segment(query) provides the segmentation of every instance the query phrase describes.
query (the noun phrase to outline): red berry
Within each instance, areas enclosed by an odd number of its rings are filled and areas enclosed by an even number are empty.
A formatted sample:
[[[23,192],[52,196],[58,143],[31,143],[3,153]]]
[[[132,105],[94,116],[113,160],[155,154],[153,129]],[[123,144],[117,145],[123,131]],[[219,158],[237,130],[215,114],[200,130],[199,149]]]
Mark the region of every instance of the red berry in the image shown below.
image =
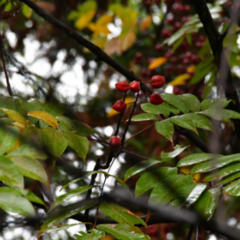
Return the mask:
[[[153,88],[160,88],[164,85],[165,81],[165,77],[164,76],[156,75],[157,76],[153,76],[151,79],[151,83]]]
[[[149,101],[150,103],[155,105],[159,105],[159,104],[163,103],[163,99],[162,98],[159,94],[154,93],[150,96]]]
[[[3,11],[2,10],[1,15],[3,19],[7,19],[11,18],[11,13],[10,13],[7,11]]]
[[[180,22],[176,22],[174,25],[176,30],[180,29],[182,25]]]
[[[114,150],[114,151],[118,150],[121,145],[121,139],[119,137],[115,136],[114,136],[112,137],[111,138],[109,144],[110,148]]]
[[[155,47],[156,52],[157,51],[161,51],[163,47],[161,46],[163,45],[157,44]]]
[[[162,34],[163,38],[169,38],[172,34],[170,31],[166,30],[162,30]]]
[[[116,82],[115,86],[118,91],[123,92],[127,92],[129,89],[129,83],[126,81],[122,81],[117,83]]]
[[[176,20],[172,17],[168,17],[170,18],[167,18],[167,23],[171,25],[173,25],[175,21]]]
[[[121,112],[125,111],[126,107],[127,106],[125,102],[121,100],[120,100],[116,102],[115,102],[113,106],[113,109],[119,112]]]
[[[138,52],[137,54],[136,52],[135,58],[139,60],[141,60],[143,55],[141,54],[143,53]]]
[[[198,48],[202,48],[203,44],[203,43],[199,41],[195,43],[195,46]]]
[[[191,9],[192,8],[188,5],[184,5],[183,7],[183,11],[186,13],[189,13]]]
[[[139,92],[141,89],[140,83],[138,81],[134,81],[130,83],[129,86],[131,91],[134,92]]]

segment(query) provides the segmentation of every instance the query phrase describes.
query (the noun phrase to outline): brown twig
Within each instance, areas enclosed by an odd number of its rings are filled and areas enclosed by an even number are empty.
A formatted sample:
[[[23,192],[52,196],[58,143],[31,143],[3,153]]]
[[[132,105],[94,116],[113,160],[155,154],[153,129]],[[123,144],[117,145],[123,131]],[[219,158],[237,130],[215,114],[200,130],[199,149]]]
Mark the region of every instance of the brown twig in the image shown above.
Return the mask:
[[[14,96],[13,95],[9,79],[8,74],[6,68],[4,57],[3,52],[2,36],[1,34],[0,39],[0,53],[2,61],[3,68],[6,80],[7,85],[7,89],[10,96]]]

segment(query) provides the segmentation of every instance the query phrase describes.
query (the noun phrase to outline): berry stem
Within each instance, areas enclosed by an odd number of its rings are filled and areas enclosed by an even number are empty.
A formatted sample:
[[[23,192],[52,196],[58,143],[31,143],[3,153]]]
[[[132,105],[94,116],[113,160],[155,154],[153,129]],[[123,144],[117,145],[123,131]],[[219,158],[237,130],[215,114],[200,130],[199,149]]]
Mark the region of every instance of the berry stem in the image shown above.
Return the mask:
[[[124,132],[121,140],[122,142],[122,146],[123,146],[125,141],[125,137],[131,121],[131,119],[133,115],[134,110],[135,110],[139,95],[139,92],[138,92],[135,100],[134,103],[133,109],[132,109],[130,117],[128,121]]]

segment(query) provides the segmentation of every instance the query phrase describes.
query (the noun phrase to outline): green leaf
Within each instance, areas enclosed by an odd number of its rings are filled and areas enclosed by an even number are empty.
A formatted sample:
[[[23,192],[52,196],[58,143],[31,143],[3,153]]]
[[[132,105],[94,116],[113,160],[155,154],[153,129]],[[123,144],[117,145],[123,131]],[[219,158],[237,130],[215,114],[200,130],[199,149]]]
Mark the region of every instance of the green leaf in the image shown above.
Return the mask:
[[[226,167],[224,167],[218,170],[218,171],[208,175],[205,177],[204,181],[208,182],[211,181],[215,180],[235,172],[240,171],[240,163],[236,162],[238,163],[233,163]]]
[[[116,222],[121,223],[126,223],[130,225],[130,226],[134,226],[136,224],[141,224],[145,226],[146,224],[142,219],[133,213],[126,209],[118,205],[111,203],[105,202],[107,203],[101,203],[99,207],[102,212],[106,215],[115,220]]]
[[[156,185],[155,185],[153,190],[150,195],[150,200],[155,203],[157,204],[159,203],[164,204],[169,202],[177,198],[182,197],[177,193],[179,192],[181,188],[186,187],[186,186],[191,184],[193,180],[192,176],[181,175],[179,174],[173,174],[175,175],[170,175],[166,178],[162,179],[164,178],[161,177]]]
[[[21,192],[19,190],[10,188],[8,187],[0,187],[0,206],[3,210],[12,212],[17,213],[24,216],[31,216],[35,215],[35,211],[33,207],[29,201],[21,196]]]
[[[205,218],[208,220],[211,218],[214,212],[217,205],[220,193],[220,189],[214,188],[212,188],[203,193],[202,195],[194,205],[194,210],[195,210]]]
[[[179,195],[185,198],[184,203],[185,206],[188,207],[189,207],[196,202],[199,197],[200,197],[203,192],[207,187],[207,185],[205,184],[192,184],[187,186],[188,189],[186,189],[188,194],[188,195],[184,193],[183,195],[180,191],[178,194],[181,194]],[[189,189],[191,189],[190,193],[189,190]],[[185,188],[184,189],[185,191]]]
[[[150,237],[144,234],[139,230],[133,227],[126,224],[118,224],[114,226],[110,224],[104,224],[96,226],[100,230],[101,230],[105,231],[114,236],[115,238],[125,240],[150,240]],[[139,231],[137,232],[136,232],[137,230]]]
[[[208,109],[215,109],[213,108],[221,109],[226,107],[226,106],[232,101],[225,98],[218,98],[216,99],[206,99],[201,102],[201,107],[202,111],[204,111]]]
[[[173,53],[179,46],[180,46],[183,41],[185,37],[183,36],[179,38],[174,44],[172,48]]]
[[[148,113],[143,113],[141,114],[140,114],[133,116],[131,120],[134,121],[146,121],[153,120],[157,121],[158,119],[154,114]]]
[[[24,144],[20,146],[20,147],[9,153],[8,154],[7,156],[10,157],[23,157],[28,156],[26,157],[34,158],[38,159],[43,160],[47,159],[48,156],[42,151],[39,149],[37,149],[37,146],[35,146],[27,144]]]
[[[178,97],[179,97],[186,103],[188,107],[192,112],[196,112],[200,110],[201,106],[199,99],[195,96],[191,94],[184,94],[182,95],[178,95]]]
[[[191,119],[194,125],[198,128],[200,128],[206,130],[211,131],[213,130],[213,126],[211,121],[206,117],[198,114],[193,113],[190,113],[182,115],[186,118]]]
[[[46,185],[48,186],[49,185],[48,181],[48,177],[46,172],[41,163],[37,160],[27,156],[18,156],[14,157],[11,157],[11,161],[15,163],[16,167],[17,165],[21,173],[25,176],[42,182]]]
[[[168,139],[173,143],[173,139],[172,139],[174,132],[174,125],[169,121],[171,120],[167,119],[165,120],[156,122],[155,125],[155,129],[156,127],[157,132]]]
[[[164,162],[168,161],[174,158],[184,151],[185,149],[189,147],[189,146],[180,147],[177,145],[173,148],[175,148],[175,150],[171,152],[163,152],[162,150],[161,155],[161,157],[163,161]]]
[[[81,236],[76,234],[73,236],[75,236],[77,240],[98,240],[105,237],[105,232],[100,230],[94,229],[90,231],[92,232],[90,233],[86,233],[82,231],[78,233],[82,234],[81,235]]]
[[[24,116],[25,114],[25,106],[24,101],[17,97],[6,97],[2,95],[0,95],[0,108],[3,108],[17,111],[18,112],[22,115]],[[0,116],[2,115],[0,112]]]
[[[157,115],[162,114],[166,117],[168,117],[170,115],[170,111],[171,112],[176,115],[177,114],[179,113],[179,110],[163,102],[162,104],[158,105],[154,105],[149,103],[141,104],[141,106],[142,110],[148,113],[151,113]]]
[[[97,131],[86,124],[83,123],[77,120],[71,120],[70,118],[63,116],[57,116],[56,119],[58,120],[59,124],[58,130],[63,130],[63,131],[67,130],[71,131],[75,131],[80,135],[88,135],[96,133],[98,133]]]
[[[0,156],[0,180],[4,181],[6,184],[12,187],[17,187],[21,189],[25,188],[23,183],[25,181],[23,180],[23,176],[17,166],[8,158],[4,156]]]
[[[26,189],[27,190],[22,190],[21,193],[25,198],[31,202],[33,202],[44,205],[46,207],[47,207],[45,203],[37,196],[32,192],[31,191]]]
[[[198,113],[198,114],[202,114],[217,120],[220,121],[220,120],[226,122],[230,124],[234,127],[234,125],[232,124],[230,119],[240,119],[240,114],[236,112],[231,110],[221,109],[222,110],[216,109],[207,109],[207,110],[199,112]]]
[[[19,129],[17,127],[5,126],[5,124],[2,124],[0,128],[0,154],[2,155],[12,148],[17,143],[19,136]]]
[[[65,137],[68,141],[70,147],[71,147],[77,152],[78,156],[82,158],[85,163],[86,160],[86,156],[88,152],[89,148],[89,143],[87,138],[85,137],[80,136],[73,132],[68,131],[64,131],[64,135]]]
[[[158,164],[162,163],[158,160],[146,160],[148,161],[144,161],[137,164],[127,170],[124,177],[124,182],[125,182],[131,177],[142,172],[143,171],[144,171],[153,166],[157,164]]]
[[[67,130],[72,131],[76,130],[75,124],[74,124],[73,120],[70,119],[70,118],[63,116],[57,116],[56,118],[59,123],[58,128],[58,130],[63,130],[63,131]]]
[[[240,160],[240,154],[234,154],[232,155],[224,156],[218,159],[214,159],[211,161],[205,162],[201,164],[194,166],[193,170],[192,168],[192,173],[202,173],[211,171],[215,169],[217,169],[229,164]]]
[[[231,174],[225,177],[218,182],[217,185],[218,186],[224,185],[240,177],[240,172],[236,172],[236,173]]]
[[[42,135],[43,141],[50,153],[57,157],[60,157],[63,153],[67,147],[68,143],[68,142],[61,131],[57,130],[54,128],[47,127],[47,128],[42,129]]]
[[[29,19],[31,17],[32,13],[32,9],[25,4],[22,6],[22,12],[25,17]]]
[[[74,121],[74,122],[76,129],[77,133],[80,135],[86,136],[87,135],[94,134],[94,133],[98,134],[98,131],[97,131],[86,124],[81,122],[77,120]]]
[[[198,53],[198,57],[202,57],[206,54],[210,52],[211,47],[210,46],[209,41],[206,41],[203,46],[199,51]]]
[[[98,201],[94,200],[84,200],[79,202],[59,208],[55,208],[51,211],[49,213],[41,228],[43,229],[47,227],[51,226],[56,223],[60,222],[65,219],[69,218],[74,215],[83,211],[89,208],[90,208],[98,203]]]
[[[160,167],[159,169],[153,170],[142,175],[139,179],[136,184],[135,192],[136,196],[138,196],[142,194],[148,190],[154,188],[155,185],[160,181],[164,181],[164,179],[169,177],[172,175],[176,175],[178,170],[177,168],[164,167]]]
[[[232,196],[240,196],[240,179],[237,180],[231,183],[222,189],[224,190],[224,191]]]
[[[165,101],[172,105],[178,109],[183,113],[188,113],[189,111],[189,109],[186,103],[181,99],[182,98],[177,95],[167,93],[163,93],[162,95],[161,93],[161,96],[164,100]]]
[[[40,101],[36,99],[31,98],[31,99],[26,102],[25,103],[25,107],[26,111],[41,111],[42,109],[42,103],[40,103]]]
[[[22,131],[20,145],[31,144],[35,149],[39,149],[43,148],[43,144],[41,134],[41,130],[39,128],[35,127],[27,127]],[[42,156],[41,160],[42,159],[44,155],[43,151],[41,154]],[[40,149],[38,152],[40,153]],[[47,157],[48,156],[44,157],[47,158]]]
[[[179,126],[193,131],[197,134],[198,134],[198,132],[194,123],[191,118],[188,117],[184,115],[180,115],[182,116],[177,116],[169,118],[170,121],[175,124]]]
[[[186,185],[181,186],[175,190],[174,194],[176,199],[170,203],[170,206],[181,206],[186,205],[184,206],[189,207],[196,202],[206,188],[207,187],[206,184],[187,184],[189,185],[184,186]]]
[[[82,186],[73,190],[69,191],[66,193],[56,198],[54,202],[51,205],[50,210],[51,210],[56,207],[66,202],[70,199],[76,196],[78,196],[83,193],[87,191],[93,187],[91,186]]]
[[[198,71],[198,73],[195,69],[195,73],[194,75],[189,83],[189,85],[191,85],[195,84],[199,82],[210,72],[215,69],[215,65],[214,64],[210,64],[208,65],[204,68],[203,69]]]
[[[207,153],[194,153],[196,154],[192,154],[183,158],[177,163],[177,167],[189,166],[194,164],[203,162],[211,159],[214,158],[215,155]]]

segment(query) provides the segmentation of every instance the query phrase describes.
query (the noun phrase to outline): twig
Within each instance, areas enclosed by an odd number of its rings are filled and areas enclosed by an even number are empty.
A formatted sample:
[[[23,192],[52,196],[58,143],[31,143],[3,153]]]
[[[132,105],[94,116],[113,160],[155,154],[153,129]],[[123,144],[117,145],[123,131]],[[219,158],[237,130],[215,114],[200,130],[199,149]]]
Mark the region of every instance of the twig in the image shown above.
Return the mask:
[[[233,81],[228,62],[225,54],[223,50],[222,37],[218,31],[215,25],[205,0],[190,0],[196,11],[203,25],[209,41],[215,60],[216,64],[218,68],[220,77],[219,82],[224,90],[226,97],[233,100],[228,106],[228,108],[237,112],[240,113],[240,105],[238,95],[235,87]],[[235,127],[238,138],[240,140],[240,120],[234,120]]]
[[[194,225],[190,225],[189,232],[188,233],[187,240],[191,240],[192,233],[194,228]]]
[[[3,68],[6,80],[7,85],[7,89],[10,96],[14,96],[13,95],[10,83],[7,72],[4,58],[3,51],[2,36],[1,34],[0,39],[0,53],[2,61]]]

